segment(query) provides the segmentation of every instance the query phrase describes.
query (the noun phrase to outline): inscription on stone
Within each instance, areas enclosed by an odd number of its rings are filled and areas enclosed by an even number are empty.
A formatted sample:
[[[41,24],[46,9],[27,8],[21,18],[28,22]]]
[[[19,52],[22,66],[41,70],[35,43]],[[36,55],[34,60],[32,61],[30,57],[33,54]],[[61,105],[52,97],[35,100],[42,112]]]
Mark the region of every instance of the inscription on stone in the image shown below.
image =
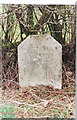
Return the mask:
[[[42,35],[32,35],[27,37],[18,47],[18,60],[19,76],[19,84],[21,87],[30,86],[34,86],[38,84],[48,85],[52,86],[51,85],[55,88],[61,89],[62,81],[62,48],[61,44],[60,44],[52,37],[49,35],[46,34]]]

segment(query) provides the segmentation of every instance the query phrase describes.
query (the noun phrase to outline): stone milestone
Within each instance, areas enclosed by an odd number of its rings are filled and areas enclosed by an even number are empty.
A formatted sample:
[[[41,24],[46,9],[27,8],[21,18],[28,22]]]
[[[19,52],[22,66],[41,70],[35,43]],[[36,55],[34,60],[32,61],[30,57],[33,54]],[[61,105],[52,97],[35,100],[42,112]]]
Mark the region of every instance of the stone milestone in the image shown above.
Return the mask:
[[[62,48],[61,44],[57,42],[54,38],[47,34],[43,34],[45,35],[31,35],[26,38],[18,47],[18,62],[19,78],[19,85],[22,87],[31,86],[35,86],[39,84],[45,85],[49,85],[54,87],[55,88],[61,89],[62,85]]]

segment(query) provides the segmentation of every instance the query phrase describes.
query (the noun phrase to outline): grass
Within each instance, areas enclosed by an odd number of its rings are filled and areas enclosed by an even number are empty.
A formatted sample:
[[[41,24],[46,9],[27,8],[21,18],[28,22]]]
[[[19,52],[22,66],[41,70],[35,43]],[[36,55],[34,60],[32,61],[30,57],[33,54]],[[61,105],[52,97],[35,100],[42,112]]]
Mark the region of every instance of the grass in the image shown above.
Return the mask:
[[[18,116],[14,115],[15,111],[15,108],[13,104],[9,104],[9,107],[6,103],[5,105],[0,105],[0,111],[2,114],[2,118],[16,118]]]

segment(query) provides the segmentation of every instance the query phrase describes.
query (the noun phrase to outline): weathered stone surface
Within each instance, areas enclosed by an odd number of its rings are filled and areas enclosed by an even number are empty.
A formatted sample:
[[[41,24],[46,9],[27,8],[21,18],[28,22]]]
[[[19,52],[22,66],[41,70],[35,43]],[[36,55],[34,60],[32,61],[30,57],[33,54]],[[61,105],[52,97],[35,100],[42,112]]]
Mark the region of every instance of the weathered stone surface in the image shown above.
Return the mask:
[[[61,44],[60,44],[52,37],[49,35],[45,34],[43,35],[32,35],[27,37],[18,47],[18,59],[19,75],[19,84],[21,87],[30,86],[34,86],[38,84],[49,85],[53,85],[55,89],[56,88],[57,88],[61,89],[62,79],[62,48]]]

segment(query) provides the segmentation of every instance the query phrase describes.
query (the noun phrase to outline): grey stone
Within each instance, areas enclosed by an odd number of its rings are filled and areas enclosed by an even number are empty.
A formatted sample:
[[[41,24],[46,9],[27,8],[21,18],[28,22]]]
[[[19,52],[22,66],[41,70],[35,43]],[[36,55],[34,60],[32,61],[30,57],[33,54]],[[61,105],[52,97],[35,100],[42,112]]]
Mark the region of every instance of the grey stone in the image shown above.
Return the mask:
[[[26,38],[18,47],[18,61],[19,77],[19,85],[22,87],[30,86],[34,86],[40,84],[53,86],[55,88],[61,89],[62,83],[62,48],[61,44],[58,43],[54,38],[47,34],[43,34],[45,35],[31,35]]]

